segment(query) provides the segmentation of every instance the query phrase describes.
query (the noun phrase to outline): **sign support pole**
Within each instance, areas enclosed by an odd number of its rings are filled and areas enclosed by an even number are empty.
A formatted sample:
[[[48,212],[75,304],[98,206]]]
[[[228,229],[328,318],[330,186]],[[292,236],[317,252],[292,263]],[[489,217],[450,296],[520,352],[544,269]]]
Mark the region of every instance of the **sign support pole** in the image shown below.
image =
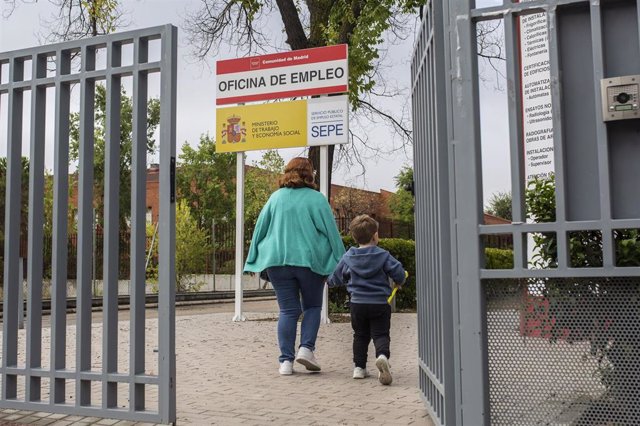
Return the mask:
[[[326,144],[320,147],[320,191],[327,199],[329,195],[329,163],[328,154],[329,148]],[[324,284],[323,295],[323,299],[321,313],[321,324],[330,324],[328,312],[328,288],[326,284]]]
[[[244,171],[245,161],[244,152],[237,152],[237,159],[236,184],[236,221],[235,244],[236,248],[235,259],[235,313],[233,319],[234,322],[245,321],[246,319],[242,311],[243,294],[242,283],[244,260]]]

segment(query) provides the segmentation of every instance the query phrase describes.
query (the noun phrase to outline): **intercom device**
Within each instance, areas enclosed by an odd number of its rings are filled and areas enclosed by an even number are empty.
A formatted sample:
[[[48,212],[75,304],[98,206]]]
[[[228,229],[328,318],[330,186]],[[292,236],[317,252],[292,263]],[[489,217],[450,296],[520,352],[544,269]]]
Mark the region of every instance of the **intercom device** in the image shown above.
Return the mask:
[[[627,76],[603,79],[601,82],[603,106],[603,113],[604,121],[611,121],[640,118],[640,74],[633,76]]]

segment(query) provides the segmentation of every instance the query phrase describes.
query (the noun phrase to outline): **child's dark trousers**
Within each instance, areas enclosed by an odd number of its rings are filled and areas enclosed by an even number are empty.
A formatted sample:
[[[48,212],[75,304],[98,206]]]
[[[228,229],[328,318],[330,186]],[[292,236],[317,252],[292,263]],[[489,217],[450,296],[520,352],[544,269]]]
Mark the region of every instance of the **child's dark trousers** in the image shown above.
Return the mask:
[[[367,360],[369,342],[373,339],[376,352],[376,358],[381,355],[385,355],[388,359],[390,356],[390,330],[391,308],[389,304],[359,304],[351,303],[351,322],[354,333],[353,346],[353,360],[356,367],[365,368]]]

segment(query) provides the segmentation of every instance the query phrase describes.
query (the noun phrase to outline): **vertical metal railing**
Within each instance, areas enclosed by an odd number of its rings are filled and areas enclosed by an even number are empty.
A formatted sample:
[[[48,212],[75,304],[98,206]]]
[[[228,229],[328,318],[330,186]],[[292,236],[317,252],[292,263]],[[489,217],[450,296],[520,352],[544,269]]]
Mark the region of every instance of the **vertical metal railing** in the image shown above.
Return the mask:
[[[20,226],[21,182],[21,165],[23,98],[23,88],[14,87],[16,83],[22,82],[24,77],[24,61],[19,58],[10,58],[9,63],[9,85],[8,98],[7,177],[5,203],[5,251],[4,264],[3,343],[3,355],[2,360],[3,374],[2,399],[12,399],[17,397],[17,375],[11,370],[17,368],[18,358],[18,326],[17,322],[18,286],[18,267],[19,251],[15,249],[19,243]]]
[[[117,305],[118,287],[119,208],[120,141],[120,108],[121,76],[113,75],[107,75],[106,86],[106,105],[107,115],[105,135],[104,218],[104,227],[103,242],[104,246],[103,269],[103,324],[102,347],[103,358],[102,371],[102,408],[107,409],[116,407],[118,399],[117,390],[117,383],[108,380],[109,375],[118,372],[118,351],[108,351],[118,344],[118,309]],[[116,68],[122,65],[122,45],[117,42],[109,42],[107,46],[107,68]]]
[[[446,201],[449,196],[449,174],[447,133],[448,113],[442,105],[447,93],[445,71],[445,10],[441,2],[428,1],[422,9],[423,19],[412,62],[414,153],[414,170],[416,193],[416,257],[422,260],[417,263],[416,276],[418,307],[419,362],[419,383],[421,391],[433,420],[440,424],[455,424],[454,357],[452,285],[450,285],[451,273],[451,228],[449,224],[449,207]]]
[[[5,235],[2,367],[2,391],[0,407],[140,421],[170,423],[175,421],[175,214],[176,91],[177,31],[174,26],[158,27],[0,54],[0,62],[9,73],[8,80],[0,85],[0,93],[8,96],[8,130]],[[149,73],[160,73],[160,225],[158,351],[158,375],[146,374],[145,298],[146,180],[148,77]],[[118,347],[118,289],[120,221],[119,188],[120,182],[122,78],[131,76],[133,81],[131,228],[131,291],[129,348]],[[106,81],[104,200],[104,291],[101,354],[92,354],[92,286],[94,198],[102,195],[94,193],[95,119],[96,83]],[[77,308],[75,322],[75,366],[67,364],[67,351],[73,347],[67,336],[68,234],[69,176],[69,167],[71,89],[79,85],[79,148],[78,177]],[[42,334],[43,243],[47,88],[55,88],[55,105],[53,179],[51,330],[49,368],[44,368],[41,361],[45,347]],[[26,354],[23,368],[18,359],[18,269],[21,211],[21,168],[23,100],[26,91],[31,95],[29,173]],[[149,63],[149,44],[151,40],[160,40],[160,60]],[[134,56],[132,65],[123,65],[123,45],[133,45]],[[106,52],[106,68],[97,70],[98,51]],[[146,386],[158,388],[156,400],[147,400]],[[30,62],[33,67],[30,80],[25,79],[25,64]],[[122,352],[129,352],[128,368],[123,368]],[[79,70],[72,70],[72,61],[81,61]],[[101,403],[92,399],[92,392],[98,392]],[[50,389],[43,389],[43,379],[49,380]],[[127,409],[122,409],[123,401],[128,401]],[[66,394],[75,394],[71,402]]]

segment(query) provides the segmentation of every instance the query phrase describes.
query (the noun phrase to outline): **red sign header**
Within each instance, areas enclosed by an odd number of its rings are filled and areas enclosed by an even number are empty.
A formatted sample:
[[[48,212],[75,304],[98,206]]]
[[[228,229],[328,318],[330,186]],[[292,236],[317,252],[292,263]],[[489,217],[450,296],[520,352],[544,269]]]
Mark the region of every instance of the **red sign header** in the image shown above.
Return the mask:
[[[216,74],[218,75],[282,67],[340,60],[347,60],[347,44],[342,44],[333,46],[305,49],[265,55],[233,59],[217,61],[216,66]]]

